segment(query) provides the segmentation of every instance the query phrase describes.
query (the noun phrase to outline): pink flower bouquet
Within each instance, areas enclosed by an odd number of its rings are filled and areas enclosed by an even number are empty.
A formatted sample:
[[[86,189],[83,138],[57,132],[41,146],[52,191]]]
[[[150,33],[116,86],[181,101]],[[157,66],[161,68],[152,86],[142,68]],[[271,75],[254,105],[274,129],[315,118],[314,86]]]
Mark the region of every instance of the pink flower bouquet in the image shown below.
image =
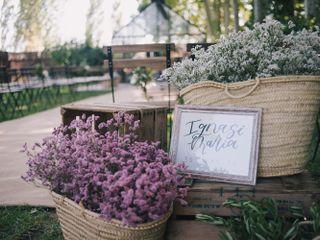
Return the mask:
[[[44,139],[42,144],[36,144],[30,152],[25,144],[24,150],[29,158],[28,163],[29,169],[23,178],[27,181],[41,180],[42,185],[49,187],[53,191],[83,205],[87,209],[100,214],[104,219],[118,219],[126,225],[133,225],[158,220],[168,212],[174,200],[182,200],[186,195],[187,187],[180,187],[185,178],[177,173],[185,167],[181,165],[173,164],[165,151],[158,148],[158,143],[148,142],[136,142],[137,137],[134,132],[139,126],[139,121],[134,121],[134,116],[119,112],[109,121],[99,124],[99,128],[107,128],[109,131],[102,135],[92,129],[92,125],[97,119],[91,117],[73,121],[69,126],[61,126],[55,129],[52,135]]]

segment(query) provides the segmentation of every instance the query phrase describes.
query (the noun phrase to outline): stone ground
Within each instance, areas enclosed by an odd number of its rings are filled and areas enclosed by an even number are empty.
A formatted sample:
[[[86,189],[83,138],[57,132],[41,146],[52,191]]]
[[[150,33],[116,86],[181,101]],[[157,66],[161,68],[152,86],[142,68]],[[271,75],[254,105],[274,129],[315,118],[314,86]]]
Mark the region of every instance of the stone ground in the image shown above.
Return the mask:
[[[38,206],[53,206],[53,203],[47,190],[35,186],[22,180],[21,175],[25,172],[27,168],[25,163],[27,159],[25,155],[20,152],[25,141],[30,147],[36,142],[41,142],[42,138],[50,134],[54,127],[58,126],[61,122],[60,107],[41,112],[17,119],[0,123],[0,205],[19,205],[26,204]],[[116,88],[115,96],[116,102],[121,102],[144,101],[144,99],[141,90],[128,84],[121,84]],[[90,98],[79,101],[76,103],[112,103],[111,93],[99,96]]]

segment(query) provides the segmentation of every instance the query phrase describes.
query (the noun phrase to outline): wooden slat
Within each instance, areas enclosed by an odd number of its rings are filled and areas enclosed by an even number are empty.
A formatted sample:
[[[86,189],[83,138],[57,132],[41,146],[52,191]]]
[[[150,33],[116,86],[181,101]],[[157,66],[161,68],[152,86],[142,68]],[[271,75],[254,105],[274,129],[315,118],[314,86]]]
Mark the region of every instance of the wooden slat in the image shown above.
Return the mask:
[[[165,239],[170,240],[206,240],[210,239],[214,240],[219,238],[220,231],[224,231],[226,229],[225,228],[211,224],[193,220],[176,220],[170,219],[168,222],[167,226],[166,235]]]
[[[113,114],[117,112],[127,112],[134,115],[136,119],[139,119],[141,124],[137,134],[139,136],[139,140],[142,141],[148,140],[151,141],[160,142],[160,147],[166,150],[167,144],[167,134],[166,130],[167,120],[167,108],[163,107],[146,104],[137,104],[133,102],[129,104],[122,103],[104,104],[71,104],[65,105],[61,107],[61,112],[63,124],[67,125],[78,116],[82,116],[84,113],[86,116],[90,116],[93,114],[100,117],[96,124],[98,126],[100,122],[104,122],[112,118]],[[101,129],[97,131],[104,134],[106,130]]]
[[[153,101],[149,102],[135,102],[135,104],[139,104],[150,105],[159,107],[168,108],[168,105],[169,107],[168,101]],[[170,105],[171,109],[170,110],[172,110],[174,109],[176,103],[177,102],[172,100],[170,101]],[[166,109],[168,110],[169,110],[169,109]]]
[[[136,44],[134,45],[116,45],[112,46],[112,52],[115,53],[128,53],[147,52],[158,52],[165,51],[166,49],[166,44]],[[173,50],[175,49],[175,44],[171,43],[170,45],[172,51]],[[104,46],[103,49],[104,53],[107,54],[107,46]]]
[[[114,59],[113,62],[113,68],[114,70],[118,70],[126,68],[127,68],[147,67],[156,70],[162,70],[166,68],[166,58],[164,57],[154,57],[156,58],[136,59]],[[108,65],[108,61],[106,60],[105,59],[105,63],[106,67]]]
[[[198,213],[213,214],[224,216],[233,216],[236,212],[222,206],[222,203],[229,198],[260,200],[266,197],[270,197],[277,201],[279,205],[279,213],[285,215],[290,216],[289,211],[290,206],[301,206],[308,216],[308,211],[313,201],[320,198],[320,188],[315,180],[307,173],[301,173],[303,174],[285,177],[263,178],[258,178],[257,185],[255,186],[249,186],[225,183],[201,181],[196,180],[188,192],[186,200],[189,204],[186,208],[179,205],[175,207],[175,214],[179,216],[190,215],[194,215]]]

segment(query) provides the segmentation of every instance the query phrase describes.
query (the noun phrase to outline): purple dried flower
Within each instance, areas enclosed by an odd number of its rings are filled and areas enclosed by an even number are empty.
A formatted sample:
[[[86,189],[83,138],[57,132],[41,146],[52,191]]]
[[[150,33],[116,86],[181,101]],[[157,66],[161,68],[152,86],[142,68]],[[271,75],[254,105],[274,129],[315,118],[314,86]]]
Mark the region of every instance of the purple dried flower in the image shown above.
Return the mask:
[[[75,120],[68,126],[61,126],[55,129],[51,136],[45,138],[41,144],[36,144],[30,152],[25,144],[22,151],[27,155],[29,169],[23,177],[26,181],[41,180],[42,184],[49,187],[54,191],[67,197],[78,203],[81,202],[87,209],[100,213],[103,218],[108,219],[114,218],[120,220],[125,224],[133,225],[159,219],[166,214],[174,200],[182,201],[187,192],[187,188],[178,186],[184,181],[184,177],[178,174],[178,170],[183,170],[185,166],[171,163],[168,153],[158,148],[159,143],[137,142],[137,136],[133,133],[139,126],[139,121],[135,121],[133,115],[118,113],[111,119],[104,123],[99,124],[99,129],[106,128],[113,130],[101,135],[92,129],[92,117]]]

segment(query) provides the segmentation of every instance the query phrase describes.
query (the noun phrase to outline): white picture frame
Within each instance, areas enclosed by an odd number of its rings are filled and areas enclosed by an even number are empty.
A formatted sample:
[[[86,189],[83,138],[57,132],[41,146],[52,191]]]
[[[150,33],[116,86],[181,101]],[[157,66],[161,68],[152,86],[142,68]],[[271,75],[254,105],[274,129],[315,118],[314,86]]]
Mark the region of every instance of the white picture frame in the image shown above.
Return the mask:
[[[174,163],[185,163],[189,169],[185,173],[190,174],[194,178],[214,180],[216,181],[252,185],[256,184],[257,169],[259,148],[262,108],[243,108],[224,106],[215,107],[192,105],[176,105],[174,113],[173,129],[170,148],[170,155]]]

